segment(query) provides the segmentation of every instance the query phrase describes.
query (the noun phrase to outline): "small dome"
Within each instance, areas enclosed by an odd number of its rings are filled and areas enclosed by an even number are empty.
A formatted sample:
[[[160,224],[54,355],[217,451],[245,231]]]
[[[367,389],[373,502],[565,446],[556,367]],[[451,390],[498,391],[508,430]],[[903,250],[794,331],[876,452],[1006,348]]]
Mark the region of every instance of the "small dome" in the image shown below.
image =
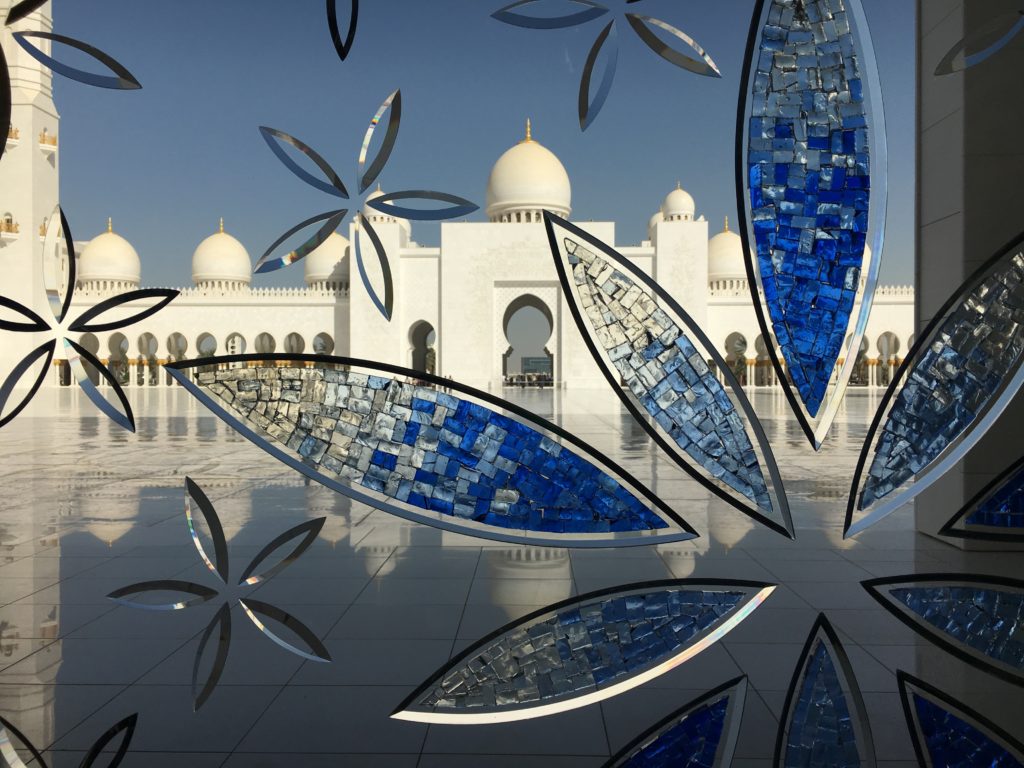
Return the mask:
[[[108,219],[107,231],[92,239],[83,251],[78,261],[78,280],[84,283],[95,281],[129,282],[139,284],[141,277],[141,264],[138,254],[129,242],[112,230],[112,222]]]
[[[411,237],[411,223],[406,219],[398,218],[389,214],[384,213],[367,205],[370,201],[381,197],[385,194],[378,183],[377,189],[368,194],[364,201],[364,205],[362,209],[362,213],[372,224],[383,223],[397,223],[405,233],[406,241]]]
[[[526,137],[508,150],[498,159],[491,171],[486,190],[486,213],[492,221],[500,220],[503,215],[520,211],[536,212],[547,209],[563,217],[568,217],[571,211],[571,184],[564,166],[552,152],[533,139],[528,120]]]
[[[658,223],[664,220],[663,214],[660,210],[650,217],[648,228],[648,232],[649,238],[653,238],[656,227]]]
[[[218,281],[250,283],[252,266],[248,252],[238,240],[224,231],[222,218],[219,231],[203,240],[195,250],[192,259],[192,279],[195,284]]]
[[[677,188],[667,195],[662,205],[661,211],[666,221],[677,221],[681,220],[688,221],[693,219],[695,214],[695,202],[692,196],[687,192],[677,183]]]
[[[721,280],[748,279],[746,270],[741,237],[728,229],[728,219],[726,219],[724,230],[710,239],[708,248],[709,260],[708,269],[709,281],[713,283]]]
[[[347,282],[349,278],[349,264],[348,257],[349,241],[337,233],[331,233],[323,243],[305,257],[304,261],[305,280],[308,285],[319,282]]]

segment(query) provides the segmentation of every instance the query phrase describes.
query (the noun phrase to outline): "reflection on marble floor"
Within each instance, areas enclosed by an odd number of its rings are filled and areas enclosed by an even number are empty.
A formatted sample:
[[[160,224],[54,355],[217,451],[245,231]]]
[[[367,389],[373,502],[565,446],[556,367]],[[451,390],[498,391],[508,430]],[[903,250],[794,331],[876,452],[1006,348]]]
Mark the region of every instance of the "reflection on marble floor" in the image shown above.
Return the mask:
[[[951,656],[896,620],[859,585],[868,578],[948,571],[1019,577],[1024,554],[964,552],[915,532],[908,507],[849,542],[842,539],[842,517],[852,469],[878,395],[852,392],[823,451],[813,454],[779,394],[755,392],[752,399],[775,449],[791,501],[798,540],[790,542],[708,495],[656,449],[607,392],[507,392],[503,395],[563,425],[623,465],[679,511],[703,535],[695,541],[638,549],[572,552],[494,544],[405,522],[309,483],[228,429],[179,390],[133,392],[139,432],[134,437],[78,405],[75,391],[47,391],[3,433],[0,523],[0,715],[15,723],[56,767],[77,765],[98,735],[133,711],[140,715],[126,766],[477,766],[541,766],[597,766],[647,728],[687,702],[743,673],[750,679],[734,766],[770,766],[787,686],[816,615],[823,610],[839,633],[863,693],[880,765],[892,768],[916,764],[895,678],[898,667],[936,686],[1015,735],[1024,691]],[[388,719],[393,708],[449,659],[485,635],[539,608],[577,594],[632,582],[675,577],[752,579],[781,585],[765,604],[717,645],[648,684],[596,705],[532,721],[480,726],[425,725]],[[294,565],[252,591],[260,601],[289,606],[324,642],[334,663],[313,664],[268,643],[248,621],[235,621],[230,656],[217,689],[199,713],[193,712],[190,686],[195,649],[217,606],[148,613],[115,605],[105,596],[118,587],[155,578],[211,583],[189,540],[182,510],[185,473],[201,484],[220,514],[232,560],[241,566],[283,530],[310,518],[327,516],[321,536]]]

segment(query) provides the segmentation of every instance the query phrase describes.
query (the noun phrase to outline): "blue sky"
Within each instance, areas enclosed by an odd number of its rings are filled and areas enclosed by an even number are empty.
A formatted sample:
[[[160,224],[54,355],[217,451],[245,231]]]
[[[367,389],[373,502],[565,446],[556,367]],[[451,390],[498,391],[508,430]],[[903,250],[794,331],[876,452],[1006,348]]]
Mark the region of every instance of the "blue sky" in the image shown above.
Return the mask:
[[[284,230],[338,202],[294,178],[265,146],[256,127],[266,124],[296,135],[323,154],[353,191],[358,150],[369,119],[389,92],[401,87],[405,107],[397,147],[380,179],[385,189],[428,188],[462,195],[482,206],[487,175],[496,157],[522,137],[524,118],[532,117],[535,137],[558,155],[572,178],[574,219],[616,220],[620,245],[641,241],[649,217],[679,179],[717,232],[725,215],[735,220],[734,164],[736,103],[753,0],[643,0],[630,10],[664,19],[694,37],[719,64],[723,79],[700,78],[661,60],[620,24],[618,74],[604,110],[586,133],[580,133],[575,110],[580,71],[603,20],[564,30],[541,31],[513,28],[488,17],[504,0],[363,0],[354,51],[344,64],[336,56],[328,34],[323,0],[145,0],[54,0],[55,31],[93,44],[122,62],[145,86],[138,92],[103,91],[58,78],[55,95],[61,118],[61,199],[77,239],[88,239],[103,230],[107,216],[142,256],[144,285],[189,285],[191,252],[224,216],[227,230],[243,241],[254,261]],[[864,0],[878,59],[888,122],[890,202],[883,281],[905,283],[913,281],[914,3],[910,0]],[[301,265],[254,279],[257,285],[300,285]],[[413,222],[414,238],[425,244],[437,244],[439,226]],[[626,0],[608,0],[620,12]]]

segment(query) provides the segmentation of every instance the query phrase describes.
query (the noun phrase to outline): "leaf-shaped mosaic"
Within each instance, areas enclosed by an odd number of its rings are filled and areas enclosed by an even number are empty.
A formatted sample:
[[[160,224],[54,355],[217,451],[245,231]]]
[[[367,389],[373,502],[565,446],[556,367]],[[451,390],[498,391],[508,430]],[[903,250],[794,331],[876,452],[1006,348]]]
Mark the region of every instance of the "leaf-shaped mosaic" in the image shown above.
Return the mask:
[[[1024,235],[1019,236],[1009,247],[997,254],[962,284],[922,331],[889,385],[865,440],[854,477],[847,509],[846,536],[857,534],[915,497],[952,467],[977,442],[1008,405],[1024,381]]]
[[[949,536],[1000,541],[1024,541],[1024,456],[997,476],[944,525],[939,533]]]
[[[1024,744],[983,716],[930,685],[900,670],[898,676],[904,711],[920,766],[945,766],[969,768],[984,766],[988,768],[1022,768],[1024,764]]]
[[[872,300],[880,258],[885,206],[885,136],[877,74],[860,0],[758,0],[747,54],[745,100],[741,113],[737,166],[742,228],[752,296],[764,337],[777,340],[767,350],[803,429],[814,447],[819,448],[832,422],[853,369]]]
[[[611,386],[638,422],[677,464],[725,501],[780,533],[792,536],[793,529],[784,489],[768,442],[749,402],[714,345],[674,299],[632,262],[584,231],[550,213],[544,213],[552,253],[570,310],[593,356]],[[720,383],[706,361],[711,360],[728,381],[728,389]],[[741,414],[747,419],[754,437],[750,437]]]
[[[561,546],[617,546],[689,539],[697,535],[673,510],[621,468],[561,428],[499,398],[451,381],[394,366],[339,357],[281,354],[228,356],[168,364],[167,371],[232,427],[283,462],[340,493],[417,522],[486,538],[523,543],[555,543]]]
[[[1002,578],[952,574],[928,574],[875,579],[862,583],[874,599],[909,627],[968,663],[995,674],[1018,685],[1024,685],[1024,581]]]
[[[776,747],[775,765],[781,768],[871,768],[876,764],[870,728],[865,706],[849,660],[832,626],[822,613],[812,628],[798,663],[788,692]]]
[[[725,768],[731,765],[744,709],[747,686],[746,677],[741,677],[730,681],[687,704],[632,741],[605,764],[605,768],[676,768],[681,765],[690,768]]]
[[[452,659],[405,700],[393,714],[393,718],[428,723],[484,723],[505,722],[555,714],[607,699],[662,675],[711,646],[734,628],[772,593],[774,586],[744,581],[694,579],[649,582],[590,593],[549,606],[489,635]]]

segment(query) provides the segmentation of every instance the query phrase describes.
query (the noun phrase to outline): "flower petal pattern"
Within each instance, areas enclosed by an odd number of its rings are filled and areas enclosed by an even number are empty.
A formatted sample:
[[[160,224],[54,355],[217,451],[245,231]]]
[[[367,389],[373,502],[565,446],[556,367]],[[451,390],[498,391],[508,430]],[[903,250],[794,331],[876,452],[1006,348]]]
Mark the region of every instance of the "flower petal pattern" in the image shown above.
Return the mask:
[[[957,574],[927,574],[875,579],[863,582],[863,586],[873,598],[909,627],[967,663],[994,674],[1017,685],[1024,686],[1024,580]]]
[[[66,356],[72,373],[82,390],[95,406],[121,427],[131,432],[135,431],[134,417],[131,407],[123,390],[109,370],[94,355],[74,341],[66,338],[63,340]],[[104,396],[92,381],[84,365],[87,364],[107,381],[118,401],[120,408]]]
[[[456,656],[415,691],[392,713],[393,718],[418,722],[456,724],[509,722],[563,712],[610,698],[669,671],[705,650],[735,627],[771,594],[775,587],[753,582],[727,580],[705,581],[693,579],[648,582],[585,594],[541,609],[486,637]]]
[[[618,41],[616,28],[614,20],[607,24],[597,37],[587,56],[581,79],[578,100],[578,114],[581,130],[586,130],[597,116],[607,100],[616,72],[618,57]],[[606,51],[604,67],[601,81],[595,93],[591,97],[591,85],[593,74],[602,50]]]
[[[400,127],[402,106],[401,90],[396,90],[387,97],[373,117],[367,130],[359,154],[358,163],[359,193],[363,193],[373,184],[385,166],[394,148]],[[385,113],[388,113],[388,124],[385,136],[379,149],[367,169],[366,165],[368,152],[374,133]]]
[[[721,72],[713,60],[697,42],[683,31],[664,21],[652,17],[629,13],[625,16],[634,31],[643,42],[660,57],[681,68],[699,75],[720,78]],[[697,59],[673,49],[656,35],[652,27],[666,31],[675,37],[701,58]]]
[[[50,340],[29,352],[15,367],[0,386],[0,428],[6,425],[18,415],[27,405],[43,383],[50,369],[56,346],[56,341]],[[36,365],[40,365],[36,377],[28,390],[14,406],[8,408],[8,403],[19,381]]]
[[[130,90],[138,89],[142,87],[138,80],[122,65],[111,57],[93,46],[66,36],[40,31],[24,31],[14,33],[13,38],[29,55],[54,72],[81,83],[107,89]],[[65,64],[46,54],[29,42],[28,38],[44,39],[74,48],[94,58],[106,67],[113,75],[102,75],[78,69]]]
[[[63,321],[69,309],[75,291],[77,264],[73,236],[62,208],[58,204],[51,215],[47,220],[43,246],[43,282],[48,300],[53,316],[58,323]]]
[[[259,129],[261,135],[271,150],[286,167],[301,180],[315,188],[335,196],[348,199],[349,195],[340,177],[325,159],[305,143],[293,136],[282,131],[261,125]],[[327,179],[326,182],[315,177],[296,163],[281,146],[281,142],[288,144],[307,156],[320,170]]]
[[[7,317],[0,316],[0,329],[19,333],[44,332],[50,330],[48,324],[35,312],[30,308],[13,299],[0,295],[0,306],[12,310],[22,319],[11,319]]]
[[[1024,307],[1024,232],[980,268],[957,289],[920,334],[891,381],[869,429],[856,468],[846,512],[845,536],[855,535],[910,501],[957,463],[997,419],[1024,382],[1024,323],[1020,322]]]
[[[559,16],[534,16],[516,12],[515,9],[536,5],[539,0],[518,0],[498,10],[491,14],[493,18],[504,23],[525,28],[540,29],[555,29],[576,26],[600,17],[608,12],[608,9],[591,0],[566,0],[566,2],[582,8]]]
[[[432,375],[372,361],[312,355],[277,354],[231,356],[167,364],[166,368],[184,387],[233,428],[284,463],[339,493],[416,522],[500,541],[581,546],[623,546],[693,538],[696,534],[674,511],[620,467],[565,430],[493,395]],[[219,366],[221,370],[201,372],[193,383],[188,369],[200,365]],[[245,361],[245,368],[227,368],[229,364]]]
[[[2,50],[0,50],[0,121],[6,121],[3,124],[11,125],[12,109],[12,100],[10,76],[7,63],[6,56]],[[6,149],[6,139],[4,143],[0,143],[0,158],[1,160]]]
[[[22,0],[13,5],[10,9],[4,23],[8,26],[27,17],[33,12],[43,6],[49,0]]]
[[[1008,733],[977,712],[921,680],[900,669],[897,674],[903,707],[919,764],[923,766],[988,766],[992,768],[1021,768],[1024,764],[1024,745]]]
[[[673,713],[631,742],[605,764],[605,768],[675,768],[680,765],[689,768],[725,768],[732,764],[747,692],[747,678],[743,676],[732,680],[712,690]]]
[[[113,756],[106,764],[108,768],[116,768],[123,760],[129,748],[137,724],[138,714],[136,713],[125,718],[113,726],[95,742],[81,763],[81,768],[92,768],[103,752],[116,738],[121,737]]]
[[[794,536],[791,516],[779,472],[766,437],[749,402],[714,345],[677,302],[640,269],[603,242],[547,211],[544,216],[552,254],[569,307],[589,350],[610,385],[639,424],[677,464],[709,490],[739,510],[784,535]],[[705,361],[712,359],[730,384],[731,397]],[[739,414],[744,414],[756,438],[752,441]],[[755,441],[762,459],[754,449]]]
[[[288,567],[310,547],[317,537],[326,521],[326,517],[320,517],[300,524],[281,534],[268,544],[254,557],[241,576],[238,583],[252,585],[265,581]],[[302,537],[292,550],[271,566],[256,574],[256,569],[260,567],[266,559],[273,555],[286,544],[300,537]]]
[[[884,234],[886,145],[880,88],[861,0],[808,0],[797,5],[787,0],[757,0],[745,68],[743,98],[738,114],[737,191],[751,295],[762,331],[767,350],[797,418],[814,449],[819,449],[837,412],[854,366],[874,295]]]
[[[876,764],[873,742],[866,708],[849,659],[836,633],[824,615],[820,614],[810,632],[788,690],[776,746],[775,765],[784,768],[873,768]]]
[[[253,268],[254,273],[261,274],[277,270],[301,260],[318,247],[337,229],[348,212],[347,208],[325,212],[309,218],[295,225],[279,237],[264,253]],[[320,221],[324,222],[310,238],[297,248],[281,256],[273,257],[275,250],[290,237],[301,230]]]
[[[386,251],[375,230],[368,220],[361,213],[356,216],[355,225],[355,251],[357,268],[365,289],[371,300],[386,320],[390,321],[393,313],[394,297],[393,279],[388,258]],[[362,232],[365,232],[378,262],[380,268],[384,291],[383,299],[374,287],[367,272],[364,255],[365,247],[362,240]]]
[[[359,5],[359,0],[346,0],[349,8],[349,18],[346,35],[343,40],[339,27],[338,14],[338,0],[326,0],[326,6],[329,29],[333,43],[340,59],[344,62],[351,51],[357,28]]]
[[[225,603],[206,627],[197,648],[193,669],[191,686],[194,700],[194,710],[198,711],[209,698],[215,689],[224,670],[230,646],[231,634],[231,614],[229,604]],[[216,646],[213,650],[213,659],[201,686],[199,685],[200,669],[209,644],[215,632],[217,633]]]
[[[189,477],[185,477],[185,513],[191,537],[203,561],[212,573],[217,574],[221,582],[226,584],[229,577],[229,558],[226,540],[219,517],[202,488]],[[192,506],[193,502],[205,521],[214,547],[214,562],[209,559],[195,526]]]
[[[108,298],[90,308],[70,324],[69,330],[75,332],[101,332],[113,330],[137,323],[155,314],[177,297],[180,292],[173,289],[164,289],[151,288],[133,290]],[[126,316],[104,322],[93,322],[109,311],[133,302],[158,297],[158,302]]]
[[[217,591],[204,586],[190,582],[178,580],[155,580],[142,582],[117,589],[107,595],[108,598],[128,607],[160,611],[180,610],[206,602],[217,596]],[[129,598],[136,595],[154,593],[179,592],[192,597],[167,603],[149,603]]]
[[[427,221],[436,221],[463,217],[476,211],[478,206],[464,198],[448,193],[426,190],[407,190],[388,193],[367,201],[367,205],[381,212],[398,218]],[[438,201],[450,203],[449,207],[437,209],[421,209],[391,205],[391,201],[405,199]]]
[[[0,759],[4,760],[5,768],[26,768],[26,763],[22,760],[14,746],[15,738],[31,754],[33,765],[47,766],[46,762],[35,747],[20,730],[0,715]]]
[[[246,614],[259,630],[279,646],[298,656],[314,662],[331,662],[331,657],[326,648],[317,636],[304,624],[293,616],[269,604],[251,599],[238,600]],[[304,651],[285,641],[268,629],[258,616],[272,620],[284,626],[297,635],[309,648],[309,652]]]
[[[997,476],[944,525],[939,534],[963,538],[999,541],[1024,541],[1024,455],[1013,464]]]

